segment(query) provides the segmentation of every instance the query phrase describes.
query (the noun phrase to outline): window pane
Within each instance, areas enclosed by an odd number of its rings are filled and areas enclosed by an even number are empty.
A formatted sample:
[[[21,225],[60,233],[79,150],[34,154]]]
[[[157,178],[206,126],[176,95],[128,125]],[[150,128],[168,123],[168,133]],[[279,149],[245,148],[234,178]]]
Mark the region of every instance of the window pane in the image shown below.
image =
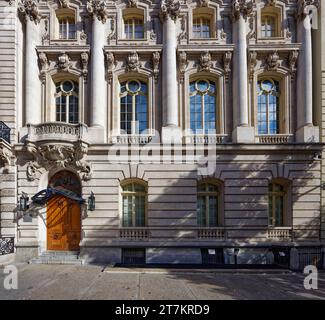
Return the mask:
[[[206,225],[206,219],[205,212],[206,214],[205,197],[203,196],[199,196],[197,200],[197,218],[198,226],[205,227]]]
[[[135,227],[144,227],[145,225],[145,197],[143,196],[135,196]]]
[[[123,196],[123,226],[126,227],[131,227],[132,225],[132,196]]]
[[[209,227],[216,227],[218,224],[217,218],[218,214],[217,205],[217,197],[213,196],[210,196],[209,199]]]

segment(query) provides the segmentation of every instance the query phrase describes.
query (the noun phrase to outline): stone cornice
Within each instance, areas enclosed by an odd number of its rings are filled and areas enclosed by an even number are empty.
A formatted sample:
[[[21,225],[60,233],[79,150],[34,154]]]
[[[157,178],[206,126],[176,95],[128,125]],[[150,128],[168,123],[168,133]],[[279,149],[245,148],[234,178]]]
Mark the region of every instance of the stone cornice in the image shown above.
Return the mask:
[[[38,5],[38,0],[21,0],[21,1],[18,5],[18,10],[20,14],[24,16],[26,22],[29,20],[35,22],[36,24],[40,22],[41,16],[39,12]]]
[[[176,21],[176,20],[180,13],[180,6],[181,8],[180,1],[178,0],[162,0],[161,6],[160,9],[160,17],[162,21],[166,20],[169,16],[172,20]]]
[[[246,19],[247,19],[248,15],[250,15],[252,13],[253,9],[253,4],[252,0],[233,0],[232,5],[232,14],[233,18],[235,21],[239,19],[241,15]]]
[[[96,18],[103,23],[106,23],[107,19],[109,14],[108,13],[107,4],[105,0],[89,0],[87,3],[87,10],[89,15],[93,17],[94,20]]]

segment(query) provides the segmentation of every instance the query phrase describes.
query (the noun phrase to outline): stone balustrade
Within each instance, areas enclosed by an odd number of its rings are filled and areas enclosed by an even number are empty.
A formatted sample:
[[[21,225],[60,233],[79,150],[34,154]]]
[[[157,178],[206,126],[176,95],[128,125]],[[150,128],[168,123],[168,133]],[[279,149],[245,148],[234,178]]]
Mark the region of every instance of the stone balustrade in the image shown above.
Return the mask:
[[[264,144],[281,144],[292,143],[293,141],[293,135],[285,134],[278,134],[274,135],[260,135],[256,136],[256,142]]]
[[[144,240],[149,239],[150,235],[150,231],[148,229],[144,228],[124,228],[120,230],[119,235],[121,239],[126,240]]]
[[[186,143],[197,144],[221,144],[227,141],[227,135],[192,135],[187,137],[186,138]]]
[[[32,141],[57,140],[67,141],[72,142],[84,139],[88,131],[88,126],[82,123],[74,124],[56,122],[46,122],[48,123],[43,123],[35,125],[31,124],[27,124],[28,130],[28,136],[27,140]]]
[[[225,236],[226,234],[224,228],[204,228],[198,230],[198,238],[201,239],[210,239],[225,240]]]
[[[267,235],[268,239],[275,240],[291,241],[293,237],[293,235],[292,228],[271,228],[273,229],[268,229],[268,231]]]

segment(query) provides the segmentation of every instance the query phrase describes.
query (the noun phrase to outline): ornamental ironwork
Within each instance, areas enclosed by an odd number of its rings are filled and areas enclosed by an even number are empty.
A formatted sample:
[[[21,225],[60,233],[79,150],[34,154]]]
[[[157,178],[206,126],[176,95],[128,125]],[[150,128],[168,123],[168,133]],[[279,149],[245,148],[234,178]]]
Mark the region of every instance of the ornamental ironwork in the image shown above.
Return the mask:
[[[45,205],[52,197],[56,195],[60,195],[64,196],[81,204],[85,203],[85,200],[81,197],[80,197],[75,193],[69,190],[61,188],[54,188],[48,187],[48,188],[41,191],[36,194],[31,198],[33,202],[34,203],[40,205]]]
[[[0,121],[0,140],[1,138],[10,144],[10,133],[11,129],[2,121]]]
[[[4,255],[14,253],[14,238],[12,237],[2,237],[4,238],[0,238],[0,255]]]

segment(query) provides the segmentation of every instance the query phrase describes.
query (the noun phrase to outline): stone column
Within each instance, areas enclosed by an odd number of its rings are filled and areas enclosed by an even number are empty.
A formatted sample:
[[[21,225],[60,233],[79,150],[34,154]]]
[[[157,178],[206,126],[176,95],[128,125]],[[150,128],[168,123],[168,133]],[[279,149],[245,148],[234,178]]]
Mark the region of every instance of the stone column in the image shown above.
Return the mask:
[[[19,5],[18,10],[23,16],[26,22],[25,45],[25,57],[24,61],[25,65],[25,77],[24,81],[25,85],[25,121],[25,125],[29,123],[34,124],[39,124],[42,120],[41,90],[41,84],[39,76],[38,56],[37,55],[36,47],[39,43],[39,29],[40,15],[38,10],[37,1],[33,0],[23,0]]]
[[[163,82],[162,92],[163,116],[162,141],[164,143],[169,143],[173,141],[177,143],[181,142],[181,134],[179,126],[178,93],[177,71],[176,48],[177,50],[176,33],[176,21],[179,15],[180,9],[180,5],[179,0],[162,0],[160,15],[163,23],[163,49],[162,66],[163,72],[162,76]]]
[[[302,44],[298,59],[297,80],[297,123],[296,142],[319,142],[319,128],[313,125],[313,84],[312,61],[312,50],[311,19],[308,13],[317,11],[318,1],[315,0],[309,1],[308,6],[304,0],[299,0],[298,5],[298,12],[297,41]]]
[[[108,13],[106,5],[106,1],[100,0],[92,0],[87,3],[87,8],[88,12],[92,18],[92,30],[90,66],[90,113],[90,137],[93,142],[106,142],[107,118],[107,93],[105,75],[105,59],[103,50],[105,45],[105,24],[107,20]]]
[[[233,63],[233,123],[234,121],[233,140],[234,143],[250,143],[254,142],[254,128],[249,125],[248,91],[248,76],[247,53],[247,16],[252,12],[253,6],[252,2],[249,0],[233,0],[233,36],[235,45]]]

